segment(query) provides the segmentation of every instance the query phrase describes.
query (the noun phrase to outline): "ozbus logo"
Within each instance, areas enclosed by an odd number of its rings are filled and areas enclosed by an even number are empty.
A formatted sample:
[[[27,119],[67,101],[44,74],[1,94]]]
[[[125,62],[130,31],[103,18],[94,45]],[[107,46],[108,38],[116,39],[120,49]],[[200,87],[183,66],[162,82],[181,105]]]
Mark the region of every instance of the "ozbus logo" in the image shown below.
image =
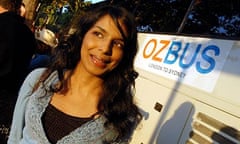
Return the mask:
[[[215,66],[216,66],[216,62],[215,58],[220,55],[220,49],[218,46],[214,45],[210,45],[204,46],[201,44],[195,44],[187,42],[177,41],[164,40],[150,39],[145,45],[143,51],[143,58],[146,59],[150,59],[157,62],[166,64],[170,65],[172,64],[176,64],[181,68],[186,70],[187,69],[191,67],[195,67],[196,70],[200,73],[205,74],[209,73],[214,70]],[[191,56],[189,56],[189,53],[191,53]]]

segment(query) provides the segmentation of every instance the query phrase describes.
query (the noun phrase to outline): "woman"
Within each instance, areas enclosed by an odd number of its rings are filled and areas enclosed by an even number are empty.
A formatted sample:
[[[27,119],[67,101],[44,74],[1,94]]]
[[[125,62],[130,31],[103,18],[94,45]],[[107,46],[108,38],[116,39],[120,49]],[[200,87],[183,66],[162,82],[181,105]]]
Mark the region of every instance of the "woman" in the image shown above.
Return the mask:
[[[69,36],[67,40],[59,44],[52,59],[53,61],[50,67],[46,69],[38,69],[33,71],[26,79],[20,91],[18,100],[15,109],[13,122],[8,143],[20,143],[24,144],[33,143],[47,144],[51,143],[64,144],[79,144],[94,143],[98,144],[115,143],[129,143],[133,129],[142,117],[133,99],[133,90],[137,73],[133,67],[133,63],[137,50],[137,38],[136,27],[134,23],[134,17],[123,8],[111,6],[105,6],[87,13],[78,20],[75,26],[76,30],[72,36]]]

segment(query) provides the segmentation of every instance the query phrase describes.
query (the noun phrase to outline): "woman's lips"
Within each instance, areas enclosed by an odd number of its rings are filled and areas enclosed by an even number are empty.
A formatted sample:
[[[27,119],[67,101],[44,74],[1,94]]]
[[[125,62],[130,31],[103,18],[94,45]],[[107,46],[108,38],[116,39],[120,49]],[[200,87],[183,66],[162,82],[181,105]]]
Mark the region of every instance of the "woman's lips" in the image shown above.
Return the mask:
[[[95,56],[91,56],[92,62],[98,67],[102,68],[106,67],[107,62],[102,59],[99,58]]]

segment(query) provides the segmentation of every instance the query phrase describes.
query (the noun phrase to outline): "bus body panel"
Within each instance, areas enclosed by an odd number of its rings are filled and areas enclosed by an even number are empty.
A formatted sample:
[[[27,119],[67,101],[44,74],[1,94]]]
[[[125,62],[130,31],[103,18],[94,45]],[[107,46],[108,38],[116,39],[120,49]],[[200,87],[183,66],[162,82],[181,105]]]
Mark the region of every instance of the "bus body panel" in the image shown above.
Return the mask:
[[[138,33],[139,50],[136,59],[135,66],[139,74],[136,84],[136,102],[140,109],[144,117],[140,124],[133,135],[132,144],[181,144],[186,143],[190,144],[199,143],[227,143],[240,144],[240,98],[239,96],[240,90],[239,86],[240,82],[240,42],[236,40],[230,40],[196,37],[183,36],[159,34]],[[201,70],[197,70],[197,64]],[[208,68],[212,65],[212,71]],[[185,74],[185,77],[181,77],[183,73]],[[166,63],[164,65],[164,58]],[[184,58],[182,55],[186,55]]]

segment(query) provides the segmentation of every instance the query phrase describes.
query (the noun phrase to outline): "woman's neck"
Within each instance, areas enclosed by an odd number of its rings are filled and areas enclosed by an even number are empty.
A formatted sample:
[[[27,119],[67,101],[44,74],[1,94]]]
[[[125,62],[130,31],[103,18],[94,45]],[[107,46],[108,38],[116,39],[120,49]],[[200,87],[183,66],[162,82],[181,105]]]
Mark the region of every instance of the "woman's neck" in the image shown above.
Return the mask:
[[[101,77],[96,76],[89,73],[80,65],[73,71],[73,72],[71,76],[70,83],[71,87],[79,89],[86,88],[84,89],[89,90],[91,91],[97,89],[101,89],[104,81]]]
[[[65,73],[65,77],[66,76],[71,74],[69,81],[68,86],[68,91],[64,94],[55,93],[53,97],[52,96],[51,104],[63,112],[73,116],[82,117],[88,117],[99,111],[98,109],[98,105],[102,95],[102,82],[103,81],[98,78],[96,78],[84,75],[84,73],[74,71],[72,74],[69,71]]]

